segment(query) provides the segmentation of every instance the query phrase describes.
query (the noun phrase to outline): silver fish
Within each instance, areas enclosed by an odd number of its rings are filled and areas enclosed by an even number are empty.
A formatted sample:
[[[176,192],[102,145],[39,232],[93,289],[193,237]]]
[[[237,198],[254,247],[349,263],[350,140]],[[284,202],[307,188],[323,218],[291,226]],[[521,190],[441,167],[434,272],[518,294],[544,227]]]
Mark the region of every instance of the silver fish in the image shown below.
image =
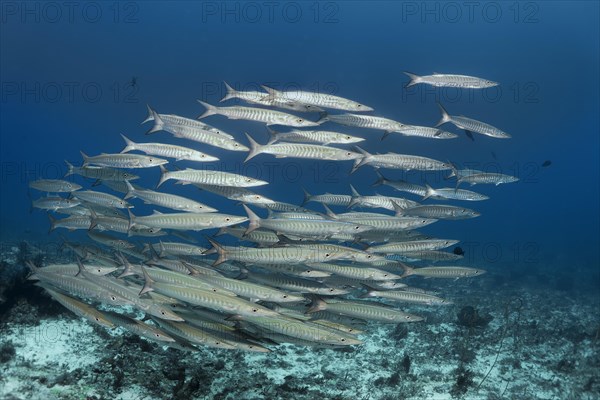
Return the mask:
[[[247,134],[246,135],[251,147],[250,151],[245,161],[247,161],[259,154],[265,153],[273,155],[277,158],[296,158],[339,161],[350,160],[355,160],[362,157],[359,153],[342,149],[319,145],[295,143],[281,143],[260,145],[256,142]]]
[[[102,167],[127,168],[148,168],[161,165],[168,163],[167,160],[151,156],[132,154],[102,154],[91,157],[82,152],[80,152],[83,158],[83,167],[93,165]]]
[[[342,97],[324,93],[303,91],[299,90],[281,91],[262,85],[261,85],[264,90],[268,92],[267,99],[272,100],[298,102],[313,105],[319,107],[335,109],[339,110],[365,112],[372,111],[374,109],[365,105]]]
[[[135,143],[125,136],[121,135],[126,143],[126,147],[120,153],[127,153],[131,151],[138,150],[150,155],[154,155],[163,157],[174,158],[178,161],[183,160],[206,162],[218,161],[218,158],[186,147],[168,144],[158,143]]]
[[[41,191],[55,193],[67,193],[79,190],[83,187],[75,183],[63,180],[51,179],[38,179],[29,183],[29,187]]]
[[[497,86],[497,82],[471,76],[450,74],[443,74],[435,73],[431,75],[424,76],[420,76],[407,72],[403,72],[412,80],[405,86],[408,87],[422,83],[437,87],[467,88],[470,89],[482,89]]]
[[[198,100],[198,102],[204,106],[207,110],[197,119],[201,119],[211,115],[221,115],[225,116],[229,119],[237,119],[262,122],[268,125],[281,125],[297,127],[303,127],[318,126],[319,124],[294,115],[278,111],[266,109],[250,107],[233,106],[229,107],[217,107]]]
[[[441,104],[437,103],[443,116],[436,125],[436,127],[448,122],[454,124],[455,126],[468,132],[473,132],[496,138],[505,139],[510,138],[512,136],[491,125],[463,116],[450,116]]]

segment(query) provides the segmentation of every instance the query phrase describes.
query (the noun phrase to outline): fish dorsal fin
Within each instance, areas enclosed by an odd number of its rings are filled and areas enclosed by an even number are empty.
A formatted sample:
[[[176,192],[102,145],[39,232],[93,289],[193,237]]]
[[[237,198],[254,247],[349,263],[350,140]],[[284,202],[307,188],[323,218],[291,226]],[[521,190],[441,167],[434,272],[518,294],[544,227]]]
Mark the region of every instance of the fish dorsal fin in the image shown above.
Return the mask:
[[[157,210],[153,210],[153,214],[151,215],[161,215],[164,213],[161,213],[161,212]]]

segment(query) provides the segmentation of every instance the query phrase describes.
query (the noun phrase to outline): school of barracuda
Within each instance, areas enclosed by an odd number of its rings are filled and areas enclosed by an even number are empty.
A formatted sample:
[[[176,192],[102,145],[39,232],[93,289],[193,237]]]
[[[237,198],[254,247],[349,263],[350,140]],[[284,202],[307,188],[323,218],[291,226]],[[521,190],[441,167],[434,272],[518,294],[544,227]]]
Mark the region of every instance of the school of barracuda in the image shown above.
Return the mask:
[[[154,122],[147,134],[166,131],[188,146],[152,142],[138,143],[123,135],[126,147],[118,154],[85,155],[82,151],[83,163],[77,167],[67,163],[69,175],[76,174],[94,181],[91,191],[68,180],[42,179],[30,183],[31,188],[48,194],[33,201],[31,206],[48,211],[51,229],[84,230],[96,244],[64,242],[77,256],[77,263],[40,266],[29,263],[31,276],[52,298],[77,315],[109,329],[119,328],[168,346],[193,352],[199,346],[265,352],[279,343],[326,347],[359,345],[367,321],[393,324],[423,321],[424,317],[403,310],[413,304],[436,306],[453,303],[449,300],[411,285],[419,280],[408,276],[457,279],[482,275],[483,269],[450,264],[463,256],[445,250],[459,240],[428,237],[416,229],[441,221],[479,217],[478,211],[454,205],[420,204],[417,200],[483,201],[489,197],[460,187],[460,183],[497,185],[517,181],[515,177],[475,170],[458,170],[453,164],[420,156],[394,153],[370,154],[363,147],[366,138],[343,133],[343,126],[380,130],[386,138],[388,134],[447,140],[458,136],[435,127],[409,125],[387,118],[369,115],[373,108],[338,96],[304,91],[280,91],[263,85],[264,92],[237,91],[225,83],[227,94],[222,101],[236,98],[253,106],[216,106],[201,102],[206,111],[197,119],[158,113],[149,107],[146,122]],[[209,154],[211,147],[247,153],[246,160],[263,155],[354,163],[349,172],[370,165],[378,177],[373,186],[386,185],[417,198],[362,194],[352,185],[347,193],[305,194],[302,204],[282,203],[255,192],[270,182],[209,168],[170,168],[168,159],[210,163],[219,159]],[[191,185],[242,204],[245,214],[235,215],[221,213],[218,206],[157,190],[169,180]],[[251,135],[232,135],[204,122],[211,115],[265,123],[272,140],[260,145]],[[455,187],[437,188],[386,178],[381,169],[447,171],[456,181]],[[436,74],[424,77],[408,74],[413,84],[481,89],[498,83],[469,76]],[[470,134],[477,133],[495,138],[510,138],[508,134],[486,123],[462,116],[450,116],[440,104],[442,118],[436,126],[449,122]],[[138,186],[133,169],[157,168],[162,172],[156,190]],[[132,210],[136,201],[171,210],[136,216]],[[204,231],[207,246],[201,246],[186,231]],[[230,235],[237,241],[235,247],[219,243],[219,235]],[[132,242],[130,236],[139,236],[149,241],[143,247]],[[312,120],[287,112],[320,113]],[[410,266],[410,262],[449,264],[420,267]],[[322,212],[307,208],[308,203],[320,203]],[[120,195],[97,191],[100,184]],[[255,209],[267,209],[268,215],[260,218]],[[332,131],[317,128],[328,123]],[[67,215],[61,219],[49,212]],[[343,208],[335,214],[330,207]]]

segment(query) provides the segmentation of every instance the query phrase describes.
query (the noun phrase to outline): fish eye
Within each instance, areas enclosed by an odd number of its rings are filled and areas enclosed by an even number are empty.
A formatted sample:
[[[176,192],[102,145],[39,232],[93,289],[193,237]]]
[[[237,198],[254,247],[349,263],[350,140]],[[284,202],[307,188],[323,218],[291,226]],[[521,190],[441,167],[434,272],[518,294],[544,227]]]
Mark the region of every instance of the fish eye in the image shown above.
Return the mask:
[[[228,222],[230,221],[230,218],[228,217],[227,216],[225,220]]]
[[[406,317],[405,315],[405,319],[409,320],[410,318],[411,317],[407,315]]]
[[[283,295],[284,300],[285,299],[289,297],[287,295]]]
[[[160,310],[161,315],[166,315],[166,313],[165,312],[161,310],[161,312]]]
[[[355,228],[357,231],[360,227],[359,226],[355,226]]]
[[[347,138],[348,140],[352,137],[350,136],[346,136],[346,140]]]
[[[346,155],[349,156],[353,153],[350,152],[347,152]]]
[[[250,178],[246,178],[246,182],[251,182],[251,179]]]
[[[251,310],[254,312],[257,312],[259,310],[255,308]]]
[[[347,340],[344,338],[342,338],[341,341],[344,342]]]
[[[330,253],[326,253],[325,256],[326,258],[330,257]]]
[[[97,317],[94,317],[95,321],[98,322],[101,320]]]
[[[202,153],[201,158],[205,158],[206,156],[207,155],[203,154]]]
[[[303,121],[303,119],[300,119],[300,118],[296,120],[298,123],[302,123]]]

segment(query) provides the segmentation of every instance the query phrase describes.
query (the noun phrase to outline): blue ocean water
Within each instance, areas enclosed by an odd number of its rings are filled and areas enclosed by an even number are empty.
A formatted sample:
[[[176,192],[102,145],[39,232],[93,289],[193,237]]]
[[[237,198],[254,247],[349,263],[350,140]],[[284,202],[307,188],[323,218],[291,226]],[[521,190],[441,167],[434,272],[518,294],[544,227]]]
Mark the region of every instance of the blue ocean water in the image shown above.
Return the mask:
[[[422,230],[432,235],[460,240],[468,263],[500,276],[510,270],[530,271],[530,285],[548,275],[565,274],[574,277],[575,287],[600,282],[600,134],[600,35],[598,2],[420,2],[414,1],[152,2],[4,2],[0,3],[0,242],[11,245],[20,241],[60,243],[58,232],[47,235],[49,224],[44,211],[30,211],[28,181],[41,178],[61,178],[66,171],[65,159],[78,166],[81,161],[80,150],[90,155],[120,151],[124,145],[120,133],[134,140],[184,144],[165,132],[144,136],[151,124],[140,125],[147,115],[147,103],[159,112],[195,118],[205,111],[197,99],[216,105],[225,93],[224,80],[239,90],[259,90],[261,84],[285,90],[298,89],[332,93],[374,107],[373,114],[416,125],[432,126],[441,118],[436,102],[443,104],[451,114],[468,116],[495,125],[513,136],[507,141],[477,135],[472,142],[457,128],[444,126],[460,136],[453,140],[432,140],[391,135],[381,141],[382,131],[330,126],[368,139],[361,145],[371,153],[388,152],[420,155],[472,168],[518,176],[520,182],[497,186],[461,186],[490,196],[490,201],[462,204],[481,212],[480,218],[435,224]],[[388,187],[372,188],[376,176],[372,167],[364,167],[350,176],[351,163],[277,159],[263,154],[244,164],[245,153],[196,147],[222,159],[214,167],[270,181],[256,191],[279,201],[301,204],[305,187],[312,195],[326,192],[350,194],[350,183],[362,194],[403,195]],[[404,88],[409,80],[403,70],[424,76],[435,72],[479,76],[501,83],[498,87],[482,90],[436,89],[423,85]],[[240,141],[246,144],[245,131],[262,144],[269,136],[263,124],[210,116],[204,121],[232,133]],[[241,205],[170,182],[162,186],[165,191],[193,197],[227,213],[243,215]],[[386,177],[439,187],[455,185],[442,174],[383,170]],[[142,172],[141,185],[153,188],[159,177],[158,168]],[[151,207],[135,207],[135,215],[149,213]],[[85,233],[75,232],[68,237],[85,240]],[[182,168],[194,163],[178,162]]]
[[[42,212],[28,213],[27,180],[44,177],[59,177],[67,171],[63,159],[78,163],[80,149],[89,154],[122,149],[121,132],[140,142],[147,127],[140,126],[149,104],[160,112],[195,117],[204,111],[195,99],[216,103],[224,94],[223,80],[245,91],[266,84],[285,89],[298,88],[334,93],[373,106],[376,114],[412,124],[431,125],[440,119],[436,101],[442,102],[451,113],[462,114],[496,125],[514,137],[504,141],[478,136],[473,143],[463,135],[457,140],[439,141],[393,136],[381,142],[377,131],[353,131],[369,138],[368,151],[416,154],[518,175],[520,183],[481,189],[493,199],[476,205],[482,218],[447,225],[448,233],[473,244],[479,256],[486,244],[501,252],[500,260],[522,260],[527,252],[540,263],[556,262],[597,267],[599,254],[598,159],[598,5],[594,2],[568,3],[555,2],[487,3],[470,6],[465,3],[377,2],[224,2],[165,2],[83,3],[69,7],[41,2],[4,2],[2,12],[1,226],[4,239],[46,232],[47,220]],[[258,164],[272,162],[275,181],[263,193],[285,201],[300,202],[302,185],[312,192],[349,192],[348,164],[294,162],[284,171],[280,162],[266,156],[257,157],[249,167],[241,166],[242,156],[225,153],[226,168],[250,170]],[[499,87],[481,91],[436,90],[423,85],[403,90],[408,80],[402,70],[424,75],[435,72],[482,76],[501,83]],[[206,120],[235,132],[241,140],[246,132],[266,143],[267,134],[260,124],[226,120],[217,116]],[[373,193],[374,172],[366,167],[350,178],[360,192]],[[417,182],[444,183],[439,176],[412,174]],[[549,168],[540,167],[546,159],[553,161]],[[391,179],[400,176],[391,170]]]

